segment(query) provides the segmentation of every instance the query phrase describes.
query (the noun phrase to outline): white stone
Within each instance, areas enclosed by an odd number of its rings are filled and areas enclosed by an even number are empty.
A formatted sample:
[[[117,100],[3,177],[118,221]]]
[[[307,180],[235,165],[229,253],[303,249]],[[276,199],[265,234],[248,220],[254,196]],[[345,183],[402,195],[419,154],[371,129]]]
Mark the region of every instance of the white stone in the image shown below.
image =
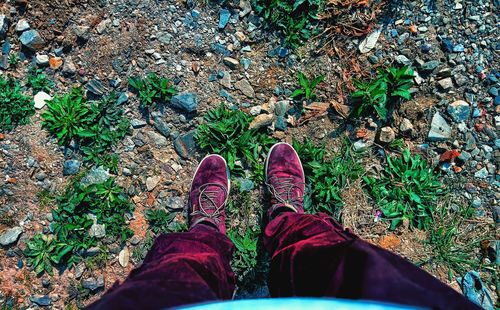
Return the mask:
[[[16,25],[16,31],[18,32],[22,32],[26,30],[30,29],[30,26],[26,19],[20,19]]]
[[[161,178],[160,176],[151,176],[153,177],[148,177],[146,180],[146,187],[148,191],[152,191],[158,184],[160,182]]]
[[[41,109],[48,103],[46,102],[52,100],[52,97],[48,94],[46,92],[40,91],[34,97],[34,107],[37,109]]]
[[[49,56],[44,54],[37,54],[36,57],[36,61],[37,65],[41,66],[45,66],[49,65]]]

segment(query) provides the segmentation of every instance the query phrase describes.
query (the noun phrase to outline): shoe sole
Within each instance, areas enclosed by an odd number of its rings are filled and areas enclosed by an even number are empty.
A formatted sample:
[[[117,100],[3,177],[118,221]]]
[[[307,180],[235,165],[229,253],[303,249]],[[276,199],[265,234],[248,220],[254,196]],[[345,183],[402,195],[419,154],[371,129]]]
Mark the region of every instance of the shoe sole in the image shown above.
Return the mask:
[[[265,166],[265,181],[267,184],[268,178],[268,164],[270,157],[271,154],[274,148],[280,145],[284,144],[290,146],[293,150],[299,161],[301,169],[302,174],[304,177],[304,184],[305,182],[305,175],[302,163],[300,158],[298,154],[294,148],[293,147],[293,146],[285,142],[281,142],[274,144],[269,151],[266,159]]]
[[[194,179],[194,178],[198,172],[199,169],[202,165],[203,161],[210,157],[215,156],[221,158],[224,162],[226,169],[227,178],[228,182],[227,194],[224,204],[227,203],[229,197],[231,184],[230,178],[230,174],[228,168],[226,160],[221,156],[217,154],[212,154],[205,156],[200,162],[194,173],[192,183],[191,181],[189,193],[193,192],[192,191],[192,187]],[[191,203],[190,198],[189,197],[189,207]]]

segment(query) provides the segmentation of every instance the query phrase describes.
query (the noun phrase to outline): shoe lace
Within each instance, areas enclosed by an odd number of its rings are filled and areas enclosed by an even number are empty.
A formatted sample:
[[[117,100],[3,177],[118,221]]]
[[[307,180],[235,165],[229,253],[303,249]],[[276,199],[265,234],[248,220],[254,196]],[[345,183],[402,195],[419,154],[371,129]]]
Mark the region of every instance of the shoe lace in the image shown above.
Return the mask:
[[[220,223],[220,216],[226,204],[226,199],[228,195],[227,189],[221,184],[215,183],[207,183],[200,186],[200,193],[198,197],[198,210],[192,211],[191,216],[199,215],[203,217],[208,218],[215,221],[216,223]],[[224,193],[223,204],[218,207],[215,200],[220,192],[221,189]],[[219,188],[214,190],[207,190],[211,186],[215,186]],[[211,213],[207,212],[210,210],[215,210]]]
[[[272,207],[279,206],[283,206],[291,208],[296,211],[302,205],[303,201],[303,194],[298,196],[294,197],[293,193],[293,189],[296,188],[301,189],[300,186],[306,184],[303,182],[294,182],[294,179],[285,177],[282,178],[278,177],[272,177],[267,180],[269,181],[265,183],[271,193],[278,202],[278,203],[272,205]]]

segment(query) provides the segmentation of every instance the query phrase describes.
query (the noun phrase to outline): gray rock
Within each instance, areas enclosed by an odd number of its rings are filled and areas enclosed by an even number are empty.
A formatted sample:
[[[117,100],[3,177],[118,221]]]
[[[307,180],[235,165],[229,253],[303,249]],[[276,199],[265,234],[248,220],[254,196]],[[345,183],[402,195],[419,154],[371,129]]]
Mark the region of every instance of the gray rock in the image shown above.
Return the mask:
[[[185,206],[184,199],[183,201],[182,197],[176,196],[172,197],[170,197],[166,199],[166,206],[169,210],[174,211],[176,211],[183,210]]]
[[[80,184],[84,187],[95,184],[100,184],[106,181],[110,178],[109,170],[104,168],[103,166],[98,166],[100,167],[94,167],[81,179]]]
[[[8,29],[8,25],[9,21],[6,15],[2,14],[0,14],[0,39],[4,39],[6,36]]]
[[[384,143],[389,143],[395,140],[395,133],[393,129],[390,127],[388,126],[386,127],[381,128],[379,138],[380,141]]]
[[[173,37],[171,34],[167,33],[159,33],[157,36],[157,40],[162,43],[166,44],[170,44],[171,41]]]
[[[16,242],[19,237],[23,231],[22,227],[14,227],[9,229],[0,235],[0,244],[4,246],[7,246]]]
[[[98,96],[102,96],[106,93],[107,89],[106,88],[101,81],[100,81],[96,79],[93,79],[86,84],[86,89],[93,94]]]
[[[254,98],[255,96],[255,92],[251,85],[250,84],[246,79],[243,79],[235,83],[235,88],[239,90],[246,96],[249,98]]]
[[[280,115],[278,115],[277,117],[276,115],[275,127],[277,130],[286,131],[287,129],[287,122],[285,117]]]
[[[16,31],[18,32],[22,32],[27,30],[30,29],[30,26],[27,20],[25,19],[21,19],[17,22],[16,27]]]
[[[357,140],[353,145],[353,150],[357,152],[361,152],[367,150],[370,145],[371,144],[367,141],[360,139],[362,140]]]
[[[51,298],[47,295],[32,295],[34,296],[30,296],[30,301],[36,304],[36,305],[45,307],[46,306],[50,306],[52,301],[51,302]]]
[[[74,26],[73,29],[74,34],[76,35],[79,40],[86,41],[90,38],[90,27],[88,26]]]
[[[74,76],[77,70],[77,69],[71,58],[67,58],[66,60],[65,58],[64,64],[62,70],[62,74],[67,77]]]
[[[81,262],[75,266],[74,273],[76,279],[77,279],[81,278],[86,268],[86,266],[84,262]]]
[[[123,104],[127,102],[129,98],[129,95],[125,92],[121,92],[117,100],[117,104],[119,105]]]
[[[219,81],[220,84],[226,88],[231,88],[231,76],[229,72],[225,71],[223,73],[222,71],[222,76]]]
[[[132,245],[137,245],[141,242],[141,238],[137,235],[133,235],[130,239],[131,240],[129,240]]]
[[[106,232],[105,225],[103,224],[99,224],[95,223],[90,227],[89,232],[90,237],[101,238],[105,237],[106,236]]]
[[[479,178],[487,178],[489,173],[488,172],[487,168],[485,167],[483,167],[483,168],[479,170],[476,173],[475,171],[474,177]]]
[[[425,72],[430,72],[436,69],[440,64],[441,63],[437,60],[434,60],[426,62],[421,65],[421,70]]]
[[[436,112],[433,117],[432,119],[431,126],[430,130],[428,134],[428,140],[431,141],[444,141],[450,138],[451,136],[451,128],[446,121],[439,113],[440,112]]]
[[[401,64],[402,65],[410,66],[412,63],[413,62],[404,55],[397,55],[395,59],[397,63]]]
[[[447,78],[442,79],[437,82],[439,86],[443,91],[447,91],[453,88],[453,82],[451,78],[449,77]]]
[[[38,32],[35,30],[30,30],[23,32],[19,38],[23,46],[24,46],[33,51],[39,50],[43,48],[45,44],[45,42]]]
[[[450,115],[455,122],[462,122],[466,121],[469,117],[470,113],[470,107],[468,103],[462,100],[457,100],[449,105],[447,109],[448,114]]]
[[[148,191],[152,191],[160,182],[161,180],[161,176],[155,175],[156,176],[147,177],[146,182],[146,188]]]
[[[400,124],[399,128],[401,132],[408,132],[413,130],[413,125],[409,119],[405,118],[404,117]]]
[[[64,163],[63,171],[63,175],[74,175],[78,173],[80,169],[81,164],[80,161],[76,160],[66,160]]]
[[[139,119],[132,119],[130,123],[134,129],[136,129],[144,127],[148,124],[147,123],[145,120]]]
[[[103,276],[100,276],[96,278],[91,277],[91,278],[84,279],[82,282],[82,286],[87,289],[94,291],[96,290],[104,287],[104,280]]]
[[[157,130],[164,136],[168,138],[169,136],[170,138],[171,130],[171,129],[161,116],[157,115],[156,114],[153,118],[154,122],[154,126],[156,130]]]
[[[240,184],[240,188],[239,189],[240,193],[244,192],[248,192],[254,189],[255,186],[253,181],[249,179],[245,179],[241,178],[242,179],[239,179]]]
[[[167,138],[153,131],[148,131],[147,134],[149,138],[150,139],[151,139],[157,148],[159,148],[167,146],[168,142]]]
[[[182,93],[172,97],[171,104],[174,107],[186,112],[190,113],[196,111],[198,104],[197,99],[195,94],[191,93]]]
[[[174,147],[177,152],[182,158],[186,159],[190,158],[193,154],[196,147],[196,144],[194,138],[196,132],[194,130],[187,133],[188,134],[181,135],[175,139],[174,143]]]

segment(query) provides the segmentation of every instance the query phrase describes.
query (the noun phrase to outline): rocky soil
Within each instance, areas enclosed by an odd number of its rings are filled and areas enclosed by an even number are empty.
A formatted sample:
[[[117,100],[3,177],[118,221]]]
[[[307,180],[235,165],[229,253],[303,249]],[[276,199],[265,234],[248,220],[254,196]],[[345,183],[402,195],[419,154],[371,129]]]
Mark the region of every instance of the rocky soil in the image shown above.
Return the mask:
[[[499,2],[485,0],[389,1],[378,17],[378,22],[369,34],[337,41],[337,48],[318,54],[320,42],[314,39],[295,51],[280,47],[280,39],[252,9],[251,4],[245,0],[221,3],[188,1],[122,0],[8,0],[0,5],[0,74],[25,79],[29,64],[40,68],[56,83],[52,93],[33,96],[37,110],[30,123],[0,134],[0,306],[8,308],[64,308],[68,305],[81,307],[91,302],[141,263],[141,258],[131,253],[145,251],[149,229],[144,213],[147,209],[164,207],[179,214],[177,221],[185,221],[186,194],[197,163],[205,154],[194,144],[193,135],[207,110],[217,107],[221,102],[254,115],[263,114],[270,103],[287,100],[297,85],[297,71],[312,75],[326,75],[318,91],[323,113],[309,112],[304,120],[274,118],[268,130],[270,135],[285,142],[308,137],[335,150],[342,135],[350,137],[356,150],[367,150],[367,156],[363,161],[368,172],[382,168],[384,147],[400,137],[411,150],[424,154],[434,165],[457,200],[473,206],[475,215],[466,234],[480,232],[489,235],[491,246],[498,254],[499,193],[500,123]],[[130,132],[114,151],[120,158],[117,179],[136,207],[128,221],[135,235],[123,245],[109,245],[110,257],[101,268],[92,269],[82,263],[75,268],[39,277],[27,265],[23,252],[27,241],[37,232],[50,233],[52,203],[43,203],[41,192],[59,193],[71,176],[84,171],[81,157],[61,147],[42,127],[40,114],[45,108],[43,97],[68,92],[74,85],[82,85],[90,98],[116,91],[131,122]],[[415,70],[412,98],[394,113],[394,122],[388,125],[369,118],[346,120],[337,107],[347,105],[353,79],[373,75],[375,68],[392,65],[411,65]],[[371,242],[399,253],[414,262],[426,260],[429,256],[424,233],[404,226],[391,233],[386,223],[376,222],[376,211],[357,182],[345,194],[344,224]],[[180,93],[165,108],[155,112],[148,123],[138,109],[139,99],[128,88],[128,77],[154,72],[173,80]],[[431,263],[423,267],[459,291],[458,283],[442,267]],[[8,61],[11,54],[18,55],[19,63],[14,66]],[[497,289],[491,283],[489,288],[494,299]],[[456,156],[448,156],[455,149]],[[474,251],[482,251],[478,244]]]

